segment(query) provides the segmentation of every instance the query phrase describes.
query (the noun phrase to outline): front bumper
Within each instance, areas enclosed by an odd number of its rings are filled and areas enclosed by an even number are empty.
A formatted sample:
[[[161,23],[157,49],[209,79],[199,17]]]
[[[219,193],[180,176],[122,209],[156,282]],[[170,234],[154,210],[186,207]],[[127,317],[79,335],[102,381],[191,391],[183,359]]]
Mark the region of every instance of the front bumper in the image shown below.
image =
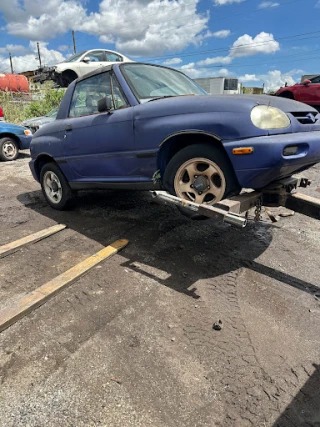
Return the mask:
[[[32,78],[35,83],[44,83],[47,81],[52,81],[58,85],[59,87],[63,87],[63,81],[61,73],[57,73],[55,70],[55,67],[45,67],[36,71],[36,75]]]
[[[20,135],[19,134],[20,145],[19,149],[20,148],[21,150],[28,149],[30,148],[30,144],[32,139],[32,136]]]
[[[234,141],[223,141],[224,146],[228,154],[234,168],[240,187],[257,189],[261,188],[276,180],[292,175],[294,173],[307,169],[320,161],[320,131],[314,131],[312,132],[305,132],[275,135],[258,137]],[[251,147],[255,150],[249,155],[234,155],[231,150],[242,147]],[[299,146],[298,154],[290,156],[283,156],[283,149],[288,146]]]
[[[40,179],[38,175],[37,174],[35,166],[35,161],[34,159],[29,162],[29,167],[33,177],[37,182],[40,182]]]

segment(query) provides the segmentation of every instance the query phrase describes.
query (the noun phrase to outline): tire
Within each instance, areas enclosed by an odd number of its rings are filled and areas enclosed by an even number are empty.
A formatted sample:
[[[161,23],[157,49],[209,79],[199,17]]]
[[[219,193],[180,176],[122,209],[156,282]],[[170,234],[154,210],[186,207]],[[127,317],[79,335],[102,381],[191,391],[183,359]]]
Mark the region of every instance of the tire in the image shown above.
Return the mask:
[[[5,137],[0,139],[0,160],[5,161],[11,161],[16,160],[19,154],[19,148],[17,142],[13,139],[9,137]]]
[[[71,207],[74,200],[74,194],[69,185],[69,184],[64,175],[56,163],[52,162],[50,163],[46,163],[42,168],[40,172],[40,181],[43,193],[46,200],[51,207],[57,210],[63,210],[67,209]]]
[[[239,194],[241,189],[238,183],[231,165],[225,153],[218,146],[203,144],[199,144],[186,147],[175,154],[168,164],[164,173],[163,182],[164,188],[171,194],[192,202],[201,203],[212,205],[229,196]]]

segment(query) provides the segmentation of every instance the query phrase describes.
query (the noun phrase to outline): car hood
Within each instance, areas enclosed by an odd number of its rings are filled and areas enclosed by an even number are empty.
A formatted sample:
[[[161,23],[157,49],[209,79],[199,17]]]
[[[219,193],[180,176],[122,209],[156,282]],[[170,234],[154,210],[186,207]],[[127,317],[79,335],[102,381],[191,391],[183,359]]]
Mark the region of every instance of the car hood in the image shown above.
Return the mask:
[[[23,134],[25,129],[25,127],[18,125],[10,123],[4,122],[0,122],[0,132],[5,132],[9,131],[13,133],[19,134]]]
[[[54,118],[43,116],[39,116],[41,117],[31,118],[33,119],[28,119],[22,122],[22,126],[30,126],[31,124],[40,123],[44,124],[46,123],[50,123],[55,120]]]
[[[202,96],[181,96],[156,100],[135,106],[136,112],[136,118],[147,118],[180,114],[188,114],[212,112],[223,113],[223,112],[234,113],[239,113],[250,112],[254,106],[261,105],[267,105],[278,108],[287,113],[296,112],[316,112],[315,109],[302,103],[288,99],[265,95],[206,95]]]

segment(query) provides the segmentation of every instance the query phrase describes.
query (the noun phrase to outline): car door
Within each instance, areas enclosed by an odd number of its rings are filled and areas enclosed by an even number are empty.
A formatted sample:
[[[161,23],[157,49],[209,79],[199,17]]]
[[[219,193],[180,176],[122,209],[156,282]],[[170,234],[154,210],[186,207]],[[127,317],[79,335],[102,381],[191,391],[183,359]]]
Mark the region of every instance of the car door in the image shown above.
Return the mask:
[[[93,71],[101,67],[105,66],[105,54],[104,50],[94,50],[86,52],[86,53],[79,63],[78,68],[78,73],[79,77],[80,77]],[[86,62],[85,59],[89,59]]]
[[[76,181],[89,182],[112,182],[135,181],[139,173],[134,152],[133,107],[130,107],[114,75],[109,71],[78,82],[74,92],[70,107],[69,118],[64,120],[65,124],[65,132],[63,148],[64,157],[76,177]],[[114,108],[110,113],[99,113],[97,107],[98,100],[106,96],[112,97]],[[111,90],[111,81],[113,85],[113,90]]]
[[[320,105],[320,76],[318,76],[312,79],[311,78],[311,83],[306,85],[302,84],[300,84],[296,91],[296,94],[295,99],[301,102],[303,102],[310,105]]]

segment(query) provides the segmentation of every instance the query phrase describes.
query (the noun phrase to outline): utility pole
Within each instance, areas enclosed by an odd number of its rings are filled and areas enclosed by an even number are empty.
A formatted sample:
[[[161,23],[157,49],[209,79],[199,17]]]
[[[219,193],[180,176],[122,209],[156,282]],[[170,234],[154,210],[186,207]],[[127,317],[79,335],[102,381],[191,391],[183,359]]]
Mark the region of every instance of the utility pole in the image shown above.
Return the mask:
[[[72,31],[73,44],[74,48],[74,53],[76,53],[76,44],[75,33],[73,29]]]
[[[39,42],[37,42],[38,57],[39,61],[40,69],[42,67],[41,58],[40,51]]]
[[[11,69],[11,73],[14,74],[13,64],[12,59],[11,53],[9,53],[10,65]]]

